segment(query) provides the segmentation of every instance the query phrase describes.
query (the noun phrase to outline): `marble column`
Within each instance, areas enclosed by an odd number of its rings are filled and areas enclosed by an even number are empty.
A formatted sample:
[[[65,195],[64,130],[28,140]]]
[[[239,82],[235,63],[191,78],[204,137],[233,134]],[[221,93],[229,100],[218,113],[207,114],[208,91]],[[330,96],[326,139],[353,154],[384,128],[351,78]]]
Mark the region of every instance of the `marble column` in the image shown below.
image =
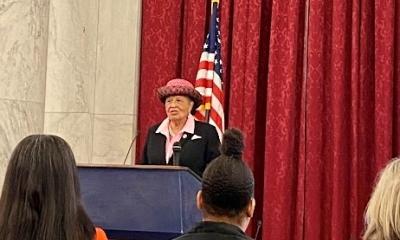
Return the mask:
[[[66,140],[71,145],[78,163],[87,163],[91,160],[92,143],[94,95],[97,42],[98,14],[98,0],[70,0],[66,1],[50,0],[49,27],[49,33],[48,54],[44,129],[45,133],[49,133],[58,135]]]
[[[101,163],[123,164],[132,139],[136,134],[136,119],[138,94],[140,38],[141,1],[123,0],[100,0],[97,57],[96,79],[94,113],[93,146],[93,154],[92,159],[93,163]],[[134,162],[131,154],[129,154],[126,160],[126,165]],[[136,152],[134,146],[130,153]]]
[[[50,6],[49,43],[46,94],[45,115],[45,132],[59,135],[67,140],[73,148],[78,163],[122,164],[131,141],[136,131],[136,109],[138,86],[138,79],[141,1],[123,0],[80,0],[58,1],[52,0]],[[127,163],[132,161],[130,156]]]
[[[53,133],[65,138],[71,145],[79,163],[123,163],[132,138],[136,135],[136,121],[139,69],[141,1],[121,0],[70,0],[66,1],[48,0],[21,0],[17,1],[3,0],[0,5],[0,65],[0,110],[0,188],[3,181],[5,171],[11,151],[24,136],[34,133]],[[129,156],[126,163],[132,163],[133,157]]]
[[[6,0],[0,2],[0,67],[0,110],[0,189],[3,182],[5,171],[11,151],[20,140],[27,135],[34,133],[43,133],[45,87],[47,52],[49,0],[22,0],[16,1]]]

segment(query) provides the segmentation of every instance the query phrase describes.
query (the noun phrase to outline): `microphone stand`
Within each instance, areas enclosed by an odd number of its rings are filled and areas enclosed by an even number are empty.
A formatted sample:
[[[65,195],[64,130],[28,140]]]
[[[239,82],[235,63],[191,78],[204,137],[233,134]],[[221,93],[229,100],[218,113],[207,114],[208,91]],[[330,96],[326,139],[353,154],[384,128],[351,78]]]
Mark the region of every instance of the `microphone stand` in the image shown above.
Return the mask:
[[[180,153],[182,148],[179,142],[175,142],[173,145],[173,165],[175,166],[179,166],[180,164]]]
[[[126,161],[128,157],[132,147],[137,138],[139,134],[138,132],[132,140],[128,150],[125,158],[123,164],[124,166],[126,163]]]
[[[262,223],[261,220],[258,220],[257,222],[257,226],[255,235],[254,240],[258,240],[257,239],[261,226]]]

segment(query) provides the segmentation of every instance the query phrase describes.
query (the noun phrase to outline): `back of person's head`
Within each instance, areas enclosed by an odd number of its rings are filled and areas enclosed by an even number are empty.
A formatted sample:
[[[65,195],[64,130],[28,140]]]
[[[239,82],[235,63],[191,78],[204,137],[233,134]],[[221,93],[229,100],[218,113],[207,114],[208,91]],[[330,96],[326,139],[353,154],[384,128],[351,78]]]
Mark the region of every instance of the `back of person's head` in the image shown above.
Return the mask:
[[[74,156],[70,147],[62,138],[51,135],[32,135],[23,139],[15,148],[9,162],[0,201],[0,240],[28,240],[32,239],[49,240],[92,239],[94,235],[94,227],[84,210],[81,203],[78,176]]]
[[[254,178],[250,169],[242,159],[242,155],[244,146],[242,133],[236,129],[229,129],[224,132],[221,148],[221,155],[212,161],[207,167],[203,175],[202,188],[198,195],[198,203],[201,198],[199,207],[203,210],[203,214],[210,216],[237,219],[245,217],[251,217],[254,210]]]
[[[400,159],[395,157],[381,172],[379,178],[367,207],[365,215],[366,224],[366,229],[363,236],[364,240],[400,240]]]

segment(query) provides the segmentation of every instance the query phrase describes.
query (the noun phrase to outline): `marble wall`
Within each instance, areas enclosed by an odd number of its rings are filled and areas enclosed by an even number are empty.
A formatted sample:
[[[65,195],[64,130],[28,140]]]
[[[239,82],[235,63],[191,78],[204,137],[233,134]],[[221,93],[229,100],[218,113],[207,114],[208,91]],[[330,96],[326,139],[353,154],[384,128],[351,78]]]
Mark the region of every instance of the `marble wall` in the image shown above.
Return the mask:
[[[138,78],[140,29],[140,1],[124,0],[115,1],[111,0],[71,0],[69,1],[50,1],[49,28],[49,37],[44,130],[49,133],[54,133],[64,137],[71,145],[76,155],[77,161],[81,163],[110,163],[119,164],[123,163],[132,138],[135,134],[136,128],[136,110]],[[127,163],[133,162],[130,155]]]
[[[91,158],[93,118],[94,100],[93,100],[95,84],[97,37],[97,29],[99,18],[98,14],[99,0],[84,0],[86,1],[74,0],[62,1],[50,0],[49,23],[48,60],[47,64],[46,87],[45,116],[44,131],[48,133],[56,134],[66,139],[70,144],[76,156],[77,162],[89,162]]]
[[[136,119],[138,92],[138,84],[140,41],[140,1],[124,0],[102,0],[99,9],[99,13],[96,78],[94,102],[93,137],[93,146],[92,159],[93,163],[112,163],[119,164],[123,163],[132,138],[136,135]],[[127,162],[133,162],[132,156],[129,156]],[[132,149],[133,154],[136,149]]]
[[[136,135],[136,121],[139,68],[141,0],[71,0],[67,1],[51,0],[31,0],[9,1],[0,2],[0,65],[0,110],[0,183],[2,183],[7,162],[11,151],[22,137],[31,133],[53,133],[65,138],[72,147],[79,163],[108,163],[121,164],[124,160],[132,138]],[[130,154],[126,163],[132,163],[134,159]]]
[[[0,188],[2,185],[5,171],[11,151],[20,140],[25,136],[29,134],[43,132],[44,110],[46,75],[48,27],[49,0],[24,0],[16,1],[6,0],[0,2],[0,105]]]

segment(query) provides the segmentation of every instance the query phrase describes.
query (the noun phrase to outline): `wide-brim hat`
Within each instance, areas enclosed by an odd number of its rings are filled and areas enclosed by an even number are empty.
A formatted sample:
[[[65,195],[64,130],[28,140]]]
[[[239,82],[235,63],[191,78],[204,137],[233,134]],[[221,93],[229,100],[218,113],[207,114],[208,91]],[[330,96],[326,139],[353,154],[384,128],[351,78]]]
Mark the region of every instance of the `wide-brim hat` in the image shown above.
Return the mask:
[[[183,95],[189,97],[194,103],[193,110],[197,109],[201,104],[202,102],[202,97],[200,93],[196,90],[192,84],[192,83],[187,80],[183,79],[173,79],[169,81],[168,82],[165,86],[158,88],[158,97],[164,104],[167,97],[172,96],[179,95]]]

